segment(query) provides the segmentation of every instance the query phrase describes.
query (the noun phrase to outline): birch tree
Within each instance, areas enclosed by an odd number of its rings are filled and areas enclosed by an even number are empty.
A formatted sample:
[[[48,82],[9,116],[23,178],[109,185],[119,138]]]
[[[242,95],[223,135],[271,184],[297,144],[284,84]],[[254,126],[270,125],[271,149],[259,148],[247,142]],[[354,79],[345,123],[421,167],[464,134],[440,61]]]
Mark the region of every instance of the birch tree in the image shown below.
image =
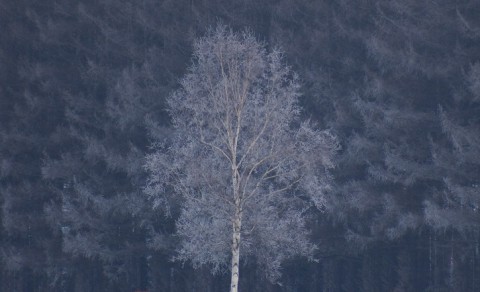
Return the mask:
[[[156,144],[155,151],[147,157],[146,169],[150,172],[146,193],[155,197],[157,205],[163,205],[170,200],[167,194],[171,193],[181,198],[182,206],[176,226],[178,235],[182,240],[175,259],[182,261],[191,261],[194,266],[210,265],[214,272],[225,271],[231,263],[231,292],[238,291],[240,256],[254,256],[260,266],[264,267],[269,279],[274,280],[279,277],[280,264],[284,259],[295,255],[312,256],[315,246],[308,239],[308,234],[305,224],[305,215],[312,206],[321,210],[324,206],[324,195],[329,187],[327,170],[334,165],[333,156],[338,147],[335,137],[328,131],[315,130],[308,122],[301,122],[298,101],[300,84],[297,77],[283,61],[281,53],[276,50],[268,53],[264,45],[247,32],[237,34],[224,27],[220,26],[195,42],[193,63],[181,81],[180,89],[173,93],[167,102],[174,129],[174,136],[171,140]]]

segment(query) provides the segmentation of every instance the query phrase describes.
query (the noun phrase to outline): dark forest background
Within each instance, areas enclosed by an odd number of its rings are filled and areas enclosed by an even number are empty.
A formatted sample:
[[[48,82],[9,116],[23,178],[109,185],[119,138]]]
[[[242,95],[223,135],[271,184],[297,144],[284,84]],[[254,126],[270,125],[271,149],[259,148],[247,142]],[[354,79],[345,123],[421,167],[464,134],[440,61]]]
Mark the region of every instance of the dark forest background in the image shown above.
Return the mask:
[[[176,208],[170,217],[155,209],[142,190],[147,175],[142,167],[151,142],[169,136],[169,120],[164,110],[165,100],[176,87],[190,63],[193,40],[220,22],[238,31],[248,28],[270,47],[281,47],[287,61],[302,79],[304,116],[335,132],[342,145],[333,174],[336,183],[324,212],[309,216],[312,239],[319,247],[315,263],[298,258],[284,264],[281,286],[269,283],[252,261],[245,261],[240,284],[241,291],[480,291],[480,2],[475,0],[357,0],[238,0],[84,0],[80,1],[32,0],[0,0],[0,291],[227,291],[229,274],[211,275],[208,268],[196,269],[170,261],[178,239],[173,235]]]

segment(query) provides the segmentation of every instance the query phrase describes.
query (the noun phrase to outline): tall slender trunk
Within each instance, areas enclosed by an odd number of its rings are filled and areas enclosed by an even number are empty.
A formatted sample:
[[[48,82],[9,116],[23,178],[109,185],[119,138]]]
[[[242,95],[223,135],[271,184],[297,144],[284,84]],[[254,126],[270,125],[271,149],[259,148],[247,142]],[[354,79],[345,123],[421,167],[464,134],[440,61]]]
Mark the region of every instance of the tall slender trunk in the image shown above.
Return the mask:
[[[233,227],[232,250],[232,255],[231,278],[231,285],[230,292],[238,292],[239,272],[240,247],[241,223],[241,212],[239,206],[236,206],[235,216],[233,222],[232,221]]]
[[[240,247],[241,227],[242,214],[241,205],[241,201],[239,184],[238,167],[236,159],[237,154],[236,152],[238,132],[236,138],[232,141],[231,145],[232,153],[232,186],[234,202],[235,211],[234,216],[232,222],[232,244],[231,249],[232,253],[231,274],[231,285],[230,292],[238,292],[239,272]]]

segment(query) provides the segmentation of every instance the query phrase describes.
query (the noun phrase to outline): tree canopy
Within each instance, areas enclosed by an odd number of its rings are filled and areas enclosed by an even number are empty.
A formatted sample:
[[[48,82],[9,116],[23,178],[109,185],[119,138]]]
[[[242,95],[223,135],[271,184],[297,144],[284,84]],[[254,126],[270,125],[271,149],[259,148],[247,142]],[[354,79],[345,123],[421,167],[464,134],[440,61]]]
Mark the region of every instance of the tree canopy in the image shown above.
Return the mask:
[[[238,34],[223,26],[219,26],[195,42],[193,63],[181,81],[181,88],[168,99],[168,109],[172,119],[174,131],[172,141],[147,158],[147,168],[151,173],[146,192],[159,200],[168,195],[169,187],[182,198],[180,217],[177,221],[177,233],[183,239],[176,258],[183,260],[191,260],[195,266],[211,263],[214,271],[224,270],[230,258],[231,249],[239,249],[244,256],[254,255],[256,259],[266,270],[271,279],[278,278],[280,263],[286,258],[296,255],[312,256],[315,245],[310,242],[303,218],[309,207],[324,208],[324,193],[330,186],[327,169],[334,166],[333,157],[339,145],[331,132],[315,130],[309,123],[300,121],[300,109],[298,104],[299,88],[298,78],[284,63],[277,49],[268,54],[265,47],[248,32]]]

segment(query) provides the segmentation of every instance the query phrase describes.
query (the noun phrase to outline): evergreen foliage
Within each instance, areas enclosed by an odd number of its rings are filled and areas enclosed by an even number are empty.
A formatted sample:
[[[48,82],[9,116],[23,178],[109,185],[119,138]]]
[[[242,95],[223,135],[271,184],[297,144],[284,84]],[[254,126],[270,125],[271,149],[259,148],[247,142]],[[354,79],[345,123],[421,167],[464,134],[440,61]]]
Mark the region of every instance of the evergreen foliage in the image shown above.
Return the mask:
[[[223,275],[212,276],[209,270],[170,262],[178,244],[174,221],[182,214],[177,200],[170,200],[170,217],[151,206],[155,203],[141,191],[149,176],[142,167],[153,141],[173,139],[172,125],[166,110],[168,95],[182,86],[177,82],[188,73],[189,58],[195,50],[192,43],[220,21],[240,32],[247,28],[268,48],[282,47],[284,60],[299,77],[299,106],[304,109],[298,121],[308,120],[333,131],[342,147],[332,174],[332,189],[322,197],[323,212],[310,212],[305,228],[318,248],[314,255],[318,263],[295,258],[285,264],[279,287],[264,280],[258,273],[259,263],[248,260],[239,286],[245,291],[359,291],[363,288],[369,291],[477,291],[480,286],[479,276],[480,88],[480,2],[472,0],[405,1],[351,1],[265,0],[221,1],[153,0],[45,1],[8,0],[0,2],[0,224],[0,291],[188,291],[225,291],[229,280]]]

